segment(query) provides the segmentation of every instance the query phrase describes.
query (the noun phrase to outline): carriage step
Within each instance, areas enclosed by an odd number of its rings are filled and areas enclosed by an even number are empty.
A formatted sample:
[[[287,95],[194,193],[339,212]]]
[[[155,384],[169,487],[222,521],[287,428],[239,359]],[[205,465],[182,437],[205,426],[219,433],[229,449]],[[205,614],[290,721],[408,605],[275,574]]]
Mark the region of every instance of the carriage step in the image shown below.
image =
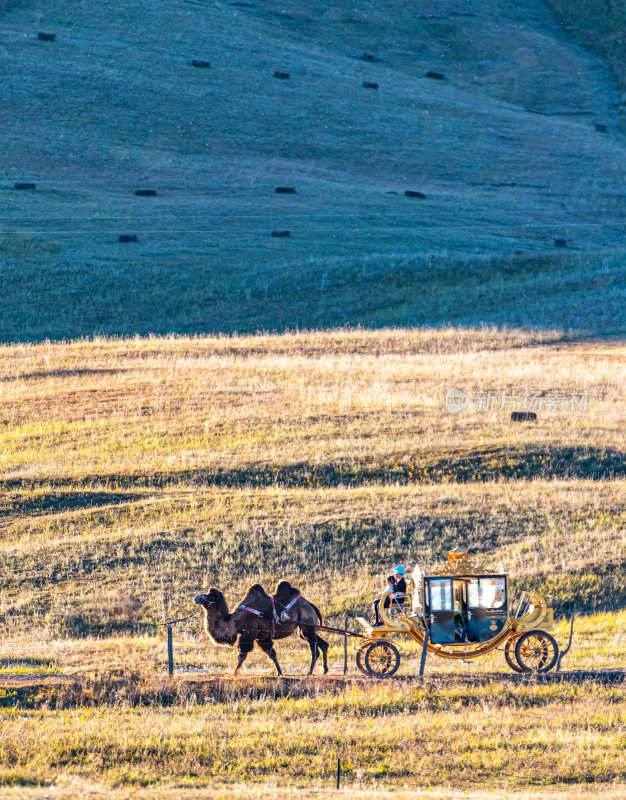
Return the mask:
[[[357,620],[368,635],[371,635],[372,630],[372,626],[369,621],[362,617],[357,617]]]

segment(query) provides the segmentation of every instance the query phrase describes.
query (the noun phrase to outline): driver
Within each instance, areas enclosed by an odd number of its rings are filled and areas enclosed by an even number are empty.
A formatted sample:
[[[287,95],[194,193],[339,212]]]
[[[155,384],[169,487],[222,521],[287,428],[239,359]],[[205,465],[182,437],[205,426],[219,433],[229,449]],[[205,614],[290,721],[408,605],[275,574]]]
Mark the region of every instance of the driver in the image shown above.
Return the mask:
[[[389,608],[392,599],[401,605],[406,598],[406,589],[405,570],[402,565],[398,565],[393,571],[393,574],[387,580],[387,588],[393,587],[393,592],[391,592],[385,600],[384,607]],[[374,601],[373,606],[375,617],[374,627],[382,625],[379,612],[380,597]]]

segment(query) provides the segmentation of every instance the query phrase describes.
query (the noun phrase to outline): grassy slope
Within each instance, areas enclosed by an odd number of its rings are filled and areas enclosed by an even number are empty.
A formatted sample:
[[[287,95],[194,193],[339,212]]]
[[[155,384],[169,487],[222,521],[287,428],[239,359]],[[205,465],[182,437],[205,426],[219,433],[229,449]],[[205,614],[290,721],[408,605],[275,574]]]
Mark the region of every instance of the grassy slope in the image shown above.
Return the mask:
[[[548,0],[548,4],[565,27],[568,35],[583,42],[588,47],[603,57],[610,66],[615,76],[620,93],[620,104],[619,109],[623,127],[626,108],[626,2],[622,0]]]
[[[622,330],[623,144],[617,121],[615,90],[603,66],[564,38],[542,5],[482,1],[455,15],[442,3],[369,2],[355,12],[350,3],[257,4],[243,9],[229,4],[120,2],[75,4],[70,11],[58,0],[45,6],[8,0],[3,13],[4,63],[9,65],[3,131],[0,340],[26,340],[106,333],[228,331],[363,324],[367,326],[498,323],[575,328],[610,334]],[[10,188],[15,180],[36,180],[37,192],[17,192]],[[57,32],[54,44],[36,41],[38,29]],[[158,189],[157,198],[135,198],[138,186]],[[554,238],[564,238],[578,250],[554,251]],[[137,245],[118,244],[119,233],[137,233]],[[296,185],[297,195],[275,195],[276,185]],[[190,67],[192,58],[211,59],[209,71]],[[426,192],[427,200],[404,198],[406,188]],[[272,239],[270,231],[290,228],[292,239]],[[445,72],[445,82],[423,77],[431,69]],[[272,78],[275,69],[290,71],[289,82]],[[609,124],[609,134],[596,133],[594,119]],[[363,79],[380,83],[378,92],[361,88]],[[381,60],[369,63],[357,58],[366,51]]]
[[[65,636],[136,632],[138,621],[186,611],[196,589],[218,582],[233,603],[251,580],[291,576],[334,620],[365,609],[385,563],[440,557],[449,546],[465,545],[508,563],[515,589],[531,585],[553,593],[559,610],[581,610],[570,668],[623,666],[624,461],[622,344],[573,344],[562,328],[609,333],[622,330],[620,194],[621,134],[597,135],[589,118],[523,113],[588,108],[601,120],[612,119],[608,79],[585,54],[561,40],[539,4],[525,3],[523,28],[512,4],[480,2],[477,18],[449,16],[441,4],[364,3],[359,11],[293,4],[290,20],[269,2],[251,9],[194,3],[154,7],[130,3],[51,5],[46,10],[6,0],[3,44],[12,101],[4,119],[5,180],[36,179],[36,194],[3,191],[1,336],[4,340],[157,330],[254,330],[261,327],[502,322],[541,326],[544,332],[449,329],[222,339],[104,341],[8,347],[0,351],[0,571],[1,685],[50,681],[28,709],[15,708],[14,689],[0,690],[0,784],[6,797],[137,796],[141,786],[200,796],[272,796],[273,784],[327,787],[339,748],[354,797],[385,796],[384,788],[436,784],[432,797],[621,797],[625,788],[623,687],[503,685],[501,652],[468,668],[477,685],[452,675],[459,665],[428,664],[437,677],[428,686],[354,687],[337,692],[323,682],[270,703],[276,688],[253,677],[208,703],[179,675],[172,708],[134,708],[126,701],[163,671],[163,635],[96,639]],[[542,413],[538,426],[510,426],[507,413],[446,415],[441,396],[448,385],[465,388],[590,390],[587,413]],[[228,671],[234,654],[207,646],[194,619],[175,630],[178,669]],[[45,708],[63,700],[59,670],[85,688],[78,708]],[[288,673],[302,674],[307,657],[299,644],[279,648]],[[582,253],[550,254],[552,238],[574,232]],[[132,257],[114,239],[131,228],[141,240]],[[51,48],[23,36],[53,28],[59,39]],[[426,189],[428,203],[406,205],[403,188]],[[268,673],[267,661],[257,654],[248,661],[248,677]],[[156,199],[133,198],[138,184],[160,189]],[[417,653],[404,650],[403,674],[415,673]],[[298,184],[296,197],[273,195],[276,184]],[[423,79],[432,67],[447,72],[449,84]],[[292,240],[270,240],[268,230],[289,226]],[[207,73],[187,66],[192,57],[212,58]],[[366,50],[384,59],[370,64],[348,57]],[[382,83],[377,95],[359,88],[363,78]],[[290,83],[271,80],[274,68],[292,71]],[[337,639],[330,654],[334,672],[343,657]]]
[[[348,785],[362,791],[433,785],[436,793],[479,789],[486,797],[570,797],[576,784],[594,783],[593,796],[620,797],[624,779],[624,689],[620,686],[508,684],[500,651],[469,666],[428,661],[429,684],[401,683],[385,686],[315,682],[277,684],[260,678],[269,673],[266,657],[253,653],[241,682],[225,680],[217,695],[193,677],[196,669],[222,674],[232,669],[233,652],[208,645],[195,618],[175,628],[175,658],[179,673],[173,686],[162,684],[165,649],[162,632],[150,636],[137,622],[189,612],[191,595],[213,583],[225,587],[231,605],[258,578],[269,588],[281,576],[289,576],[334,620],[365,610],[388,564],[440,557],[448,547],[465,546],[507,563],[515,591],[530,586],[553,592],[559,609],[581,610],[569,669],[623,667],[626,654],[623,605],[624,521],[624,347],[617,343],[566,343],[557,332],[442,330],[336,333],[276,337],[118,340],[4,347],[0,377],[2,486],[0,565],[2,571],[0,673],[0,784],[19,798],[37,796],[33,784],[59,783],[38,791],[52,797],[84,793],[94,780],[101,796],[134,795],[144,784],[195,797],[248,792],[271,796],[273,782],[322,792],[331,779],[339,746]],[[537,426],[510,425],[507,412],[447,414],[441,396],[449,384],[473,393],[484,388],[524,391],[530,388],[590,391],[588,412],[542,412]],[[279,657],[289,675],[306,672],[306,650],[297,641],[279,644]],[[402,675],[415,675],[420,653],[404,645]],[[342,664],[341,640],[330,636],[333,676]],[[119,638],[75,638],[78,633],[117,633]],[[73,678],[70,687],[58,686],[57,672]],[[556,637],[566,639],[566,619],[559,620]],[[36,688],[24,694],[25,671]],[[18,696],[33,708],[14,708]]]
[[[243,586],[258,575],[269,584],[285,572],[301,581],[329,613],[341,613],[363,603],[371,591],[371,571],[399,558],[441,556],[449,547],[466,544],[507,557],[518,579],[555,590],[560,608],[614,606],[621,602],[624,453],[622,415],[624,354],[621,345],[566,345],[553,334],[502,333],[492,330],[457,332],[345,333],[247,339],[145,340],[14,347],[3,349],[2,410],[3,535],[4,619],[23,627],[25,614],[56,629],[68,625],[84,603],[111,628],[117,619],[105,610],[133,593],[149,618],[159,614],[162,588],[171,596],[177,613],[197,590],[210,582]],[[442,406],[447,386],[460,386],[473,395],[483,388],[521,392],[529,388],[590,391],[588,412],[542,412],[537,426],[511,426],[507,411],[449,415]],[[345,571],[341,592],[325,598],[326,589]],[[96,581],[101,589],[95,597],[88,588]]]

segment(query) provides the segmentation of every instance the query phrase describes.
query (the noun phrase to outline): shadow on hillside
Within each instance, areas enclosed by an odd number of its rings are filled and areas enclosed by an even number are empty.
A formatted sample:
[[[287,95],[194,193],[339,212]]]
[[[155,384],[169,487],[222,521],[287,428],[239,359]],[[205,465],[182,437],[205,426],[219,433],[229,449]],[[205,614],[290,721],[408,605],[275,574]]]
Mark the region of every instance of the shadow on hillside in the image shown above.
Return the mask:
[[[465,453],[440,455],[436,453],[411,456],[377,462],[367,460],[321,464],[299,463],[277,467],[249,465],[238,469],[206,468],[140,475],[106,474],[85,476],[80,481],[74,478],[48,478],[41,480],[18,478],[0,481],[0,488],[5,491],[43,487],[76,488],[78,483],[126,489],[159,488],[181,484],[187,484],[231,488],[243,488],[277,486],[289,488],[383,485],[390,484],[481,482],[532,479],[578,479],[609,480],[626,476],[626,454],[618,450],[576,447],[544,448],[519,447],[515,449],[498,448],[478,449]],[[116,502],[117,492],[94,494],[95,502]],[[68,495],[68,502],[74,495]]]
[[[5,499],[3,504],[0,508],[0,518],[21,515],[39,516],[77,510],[93,509],[111,505],[118,505],[134,501],[142,497],[140,493],[92,491],[84,491],[76,490],[71,492],[39,493],[33,496],[10,496]]]
[[[182,263],[179,251],[168,256],[154,255],[148,249],[143,256],[133,255],[133,270],[121,269],[117,249],[87,268],[73,271],[69,287],[64,259],[51,260],[43,270],[39,259],[10,258],[4,295],[0,295],[0,341],[9,342],[77,339],[94,336],[257,334],[261,332],[322,331],[359,327],[370,330],[454,327],[459,330],[491,326],[550,332],[575,332],[576,339],[624,334],[622,271],[623,253],[554,251],[524,252],[525,242],[504,244],[499,231],[485,247],[493,252],[467,254],[467,239],[447,249],[415,253],[414,232],[401,242],[387,242],[376,227],[371,234],[360,230],[358,243],[351,236],[342,243],[340,256],[316,255],[296,232],[286,262],[276,261],[277,251],[262,252],[254,239],[254,258],[250,259],[250,240],[245,238],[223,250],[206,250],[206,237],[198,232],[188,242],[189,260]],[[219,274],[205,268],[206,258],[219,260],[220,253],[228,259]],[[324,229],[319,243],[325,251],[331,237]],[[581,307],[594,308],[594,313],[581,316]],[[35,287],[33,296],[26,297],[24,286]],[[154,279],[155,262],[159,264],[159,280]],[[562,342],[571,341],[572,335],[563,333]],[[36,313],[15,311],[36,307]],[[138,302],[128,304],[136,291]]]
[[[19,374],[14,375],[0,376],[0,382],[10,382],[20,380],[33,380],[49,378],[61,378],[80,377],[94,375],[116,374],[126,370],[122,367],[113,368],[87,368],[65,369],[59,369],[47,371],[37,371],[29,373]]]
[[[286,523],[255,524],[254,534],[241,535],[235,522],[234,530],[224,531],[211,527],[205,532],[190,524],[171,531],[159,530],[144,539],[139,549],[131,538],[118,540],[115,549],[101,548],[97,540],[84,542],[79,563],[68,567],[65,543],[57,547],[52,542],[45,551],[47,578],[51,583],[68,579],[68,568],[72,577],[81,579],[94,574],[111,574],[117,569],[129,574],[136,568],[144,568],[147,564],[170,563],[174,554],[184,552],[188,568],[184,575],[179,576],[177,592],[195,594],[195,589],[210,580],[218,585],[234,580],[245,580],[258,573],[260,561],[275,574],[309,574],[343,570],[348,552],[353,563],[376,566],[380,562],[398,562],[419,543],[438,561],[462,541],[475,550],[489,551],[528,536],[528,530],[539,532],[549,529],[549,518],[533,509],[521,510],[512,515],[501,512],[454,509],[433,514],[415,514],[406,519],[397,520],[376,516],[355,520],[311,521],[286,529]],[[22,587],[28,584],[41,588],[41,577],[36,570],[28,569],[33,553],[25,550],[14,556],[12,569]],[[5,575],[5,586],[11,585],[11,575]]]
[[[582,569],[564,572],[547,572],[534,574],[532,578],[512,579],[508,592],[514,593],[532,588],[552,597],[555,613],[569,615],[573,612],[591,614],[607,610],[621,610],[624,606],[624,588],[626,577],[623,563],[617,562],[589,563]]]
[[[140,575],[165,573],[174,580],[177,603],[188,603],[199,590],[215,585],[227,591],[229,601],[241,599],[241,584],[260,580],[271,590],[275,580],[267,576],[300,575],[309,588],[357,565],[375,575],[384,564],[413,563],[417,555],[429,563],[445,559],[446,553],[462,545],[473,553],[483,554],[491,564],[491,554],[517,542],[538,541],[554,535],[555,510],[535,508],[531,503],[512,512],[490,508],[472,509],[450,507],[431,513],[414,514],[407,518],[394,518],[372,511],[370,516],[358,519],[307,520],[295,523],[252,516],[234,520],[231,526],[207,517],[174,520],[171,531],[148,526],[149,533],[140,538],[120,537],[113,548],[98,536],[84,536],[74,558],[68,560],[67,541],[46,541],[44,549],[22,548],[13,552],[2,577],[4,587],[9,594],[20,591],[38,599],[26,612],[42,617],[62,634],[98,635],[109,629],[136,631],[137,617],[94,615],[80,602],[72,616],[65,605],[53,613],[50,588],[59,584],[131,586]],[[533,589],[552,596],[556,613],[588,613],[624,607],[624,567],[614,558],[588,553],[581,555],[581,566],[549,569],[541,563],[545,571],[510,577],[509,594],[513,606],[521,591]],[[558,513],[558,528],[582,539],[598,512],[562,509]],[[369,607],[370,597],[350,590],[344,598],[330,600],[323,610],[327,616],[361,613]],[[21,604],[5,612],[18,620],[26,611]],[[618,516],[602,519],[608,537]],[[167,524],[159,515],[155,525]],[[41,600],[42,589],[49,601]]]

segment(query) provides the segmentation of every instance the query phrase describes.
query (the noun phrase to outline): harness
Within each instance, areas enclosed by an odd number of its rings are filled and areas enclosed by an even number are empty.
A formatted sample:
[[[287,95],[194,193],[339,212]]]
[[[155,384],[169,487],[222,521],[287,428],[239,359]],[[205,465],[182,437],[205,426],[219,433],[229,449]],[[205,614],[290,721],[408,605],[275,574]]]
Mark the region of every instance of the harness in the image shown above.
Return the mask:
[[[241,606],[240,604],[240,609],[245,610],[257,616],[262,617],[263,617],[263,613],[251,607],[250,607],[243,604]]]
[[[301,595],[297,594],[286,606],[283,606],[284,609],[280,616],[280,621],[285,622],[291,619],[290,618],[289,611],[294,604],[299,600]]]
[[[275,607],[275,597],[270,598],[272,606],[273,616],[273,622],[277,624],[284,622],[290,621],[290,616],[289,611],[300,598],[301,594],[297,594],[286,606],[283,606],[283,611],[279,616]],[[241,604],[239,608],[247,611],[259,617],[264,617],[263,613],[251,607]]]

